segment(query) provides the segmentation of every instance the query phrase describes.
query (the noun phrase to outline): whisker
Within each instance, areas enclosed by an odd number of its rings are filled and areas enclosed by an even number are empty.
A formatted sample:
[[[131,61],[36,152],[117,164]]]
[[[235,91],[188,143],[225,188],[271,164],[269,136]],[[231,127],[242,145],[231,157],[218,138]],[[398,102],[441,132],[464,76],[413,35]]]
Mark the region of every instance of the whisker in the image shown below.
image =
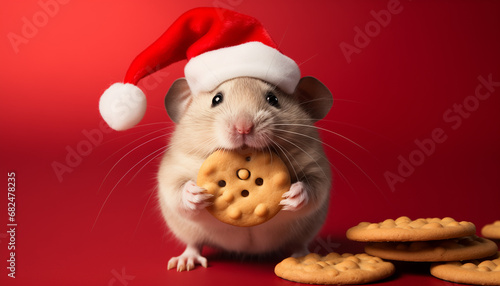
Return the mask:
[[[279,148],[281,152],[285,157],[289,163],[289,164],[291,167],[296,179],[298,180],[299,178],[299,176],[294,166],[289,157],[286,153],[287,151],[283,148],[280,145],[280,144],[275,141],[271,138],[269,136],[265,135],[275,147]],[[292,157],[295,161],[296,164],[299,164],[298,163],[293,156]],[[290,152],[289,155],[291,155]]]
[[[311,160],[315,162],[315,163],[322,172],[325,177],[328,177],[327,174],[325,174],[323,170],[316,160],[306,151],[302,148],[293,142],[281,136],[275,134],[276,137],[292,145],[301,151],[308,156]],[[318,155],[318,152],[314,150],[312,151],[316,152]]]
[[[150,132],[130,142],[119,149],[113,153],[101,162],[100,164],[102,164],[109,159],[119,152],[135,142],[140,140],[153,134],[159,132],[163,132],[169,128],[171,127],[166,127],[164,128],[158,129]],[[136,132],[135,134],[139,133],[140,132]],[[172,133],[168,133],[166,134],[170,134]]]
[[[129,169],[118,181],[110,191],[104,201],[96,217],[96,219],[92,227],[91,231],[93,230],[101,213],[105,206],[111,195],[120,183],[134,168],[153,154],[161,150],[161,148],[150,154],[147,156],[146,156]]]
[[[269,63],[268,70],[267,68],[266,74],[266,78],[272,65],[276,56],[276,55],[280,54],[279,49],[280,49],[284,39],[288,31],[289,27],[289,25],[288,24],[281,38],[280,39],[279,43],[277,44],[277,48],[278,48],[274,53],[272,60]]]
[[[201,142],[200,141],[200,145],[210,145],[215,142],[216,142],[217,139],[213,138],[208,138]],[[191,154],[198,154],[199,149],[198,146],[195,146],[189,150],[188,153]],[[209,154],[203,153],[199,154],[203,157],[209,157],[207,156],[211,154]]]
[[[165,124],[172,125],[173,128],[172,122],[169,122],[161,121],[159,122],[145,123],[136,125],[133,127],[132,128],[132,129],[136,129],[148,126],[157,125],[161,125]]]
[[[105,141],[100,144],[102,145],[109,144],[115,141],[117,141],[123,138],[137,135],[138,134],[146,132],[150,132],[147,130],[136,130],[136,132],[131,132],[121,133],[122,135],[117,136],[111,139]],[[152,134],[152,133],[161,131],[166,130],[170,128],[175,128],[172,126],[166,126],[168,127],[161,128],[147,134]],[[112,157],[116,152],[114,153],[101,162],[101,164],[108,160],[111,156]],[[126,146],[131,144],[133,142],[137,141],[137,139],[131,142],[130,142],[122,148],[122,149]],[[158,123],[156,124],[160,124],[162,123]],[[148,135],[143,136],[144,137]],[[153,124],[155,123],[150,123]]]
[[[336,120],[325,120],[327,119],[323,120],[320,122],[329,123],[333,123],[350,127],[358,129],[381,138],[394,145],[397,146],[398,144],[393,141],[393,139],[373,131],[364,127],[353,124],[348,123]]]
[[[367,103],[365,102],[358,101],[350,99],[340,98],[335,97],[334,99],[334,103],[337,102],[341,101],[342,102],[347,102],[359,104],[363,105],[367,105]]]
[[[325,118],[321,119],[314,118],[308,119],[302,119],[298,118],[293,120],[296,121],[309,122],[312,120],[319,122],[313,126],[311,124],[311,127],[321,128],[321,127],[317,125],[321,125],[329,123],[347,126],[350,127],[361,130],[368,133],[376,136],[379,137],[396,146],[399,146],[392,139],[368,129],[361,126],[340,121],[336,120],[326,119]],[[323,130],[328,132],[332,130],[327,129]],[[380,161],[379,159],[376,160]]]
[[[293,126],[306,127],[318,129],[335,135],[346,140],[360,148],[369,153],[370,153],[367,149],[362,146],[354,141],[338,133],[325,128],[320,127],[316,126],[313,126],[305,124],[300,124],[296,123],[292,124],[284,123],[280,123],[276,124],[273,125],[277,126]]]
[[[358,193],[347,178],[333,163],[329,162],[330,164],[341,177],[344,181],[355,194],[358,195]]]
[[[149,156],[155,153],[160,153],[156,155],[151,159],[144,164],[132,177],[128,182],[127,184],[130,184],[135,177],[139,174],[141,170],[145,168],[150,162],[154,160],[160,156],[164,154],[164,152],[167,148],[167,146],[162,146],[162,147],[153,152],[149,155],[147,156]]]
[[[272,160],[274,157],[272,156],[273,154],[273,152],[270,146],[268,145],[267,144],[266,148],[269,153],[270,154],[272,159],[271,159],[271,166],[273,162]],[[270,139],[268,135],[267,137],[269,139]]]
[[[350,162],[367,177],[378,190],[382,192],[382,191],[369,175],[357,164],[351,159],[343,153],[334,147],[326,143],[325,143],[318,139],[304,134],[292,131],[281,129],[277,129],[277,131],[285,132],[296,135],[302,136],[313,140],[317,142],[321,143],[330,148],[342,156]]]
[[[128,152],[119,159],[112,167],[108,172],[104,178],[97,192],[98,194],[102,188],[103,185],[106,180],[111,173],[122,160],[131,153],[141,147],[157,139],[164,137],[165,137],[169,134],[163,134],[147,141],[137,146]],[[124,148],[123,146],[122,150]],[[131,144],[126,144],[129,145]]]
[[[313,55],[304,61],[303,60],[300,64],[299,62],[298,65],[299,67],[306,63],[315,57],[319,55],[317,54],[315,54]]]
[[[329,164],[341,177],[344,180],[351,190],[357,194],[357,192],[352,185],[345,175],[327,158],[325,158],[326,160]],[[301,149],[300,147],[288,140],[280,136],[276,135],[275,136],[283,140],[288,141],[295,146],[300,149]],[[325,176],[327,176],[326,175],[317,162],[316,163],[320,168]],[[308,155],[309,157],[314,160],[309,154]],[[318,152],[314,150],[317,154],[318,154]],[[307,154],[308,153],[304,151],[304,153],[305,153]]]
[[[307,181],[308,185],[310,183],[309,180],[309,176],[306,175],[304,170],[302,170],[302,178],[299,178],[297,174],[296,173],[296,177],[297,181],[301,180],[303,178]],[[283,147],[282,149],[286,151],[287,151],[288,154],[293,158],[295,163],[300,166],[298,161],[295,158],[287,149],[282,146]],[[277,138],[282,140],[287,141],[286,139],[281,137],[282,136],[275,135]],[[313,159],[318,166],[325,176],[326,178],[326,175],[321,168],[322,167],[319,167],[319,164],[317,164],[316,160]],[[305,152],[308,156],[307,152],[304,151],[304,154]],[[302,148],[296,147],[299,149],[301,149]],[[276,144],[278,144],[277,142]],[[293,169],[293,166],[292,167]]]
[[[304,105],[308,103],[319,101],[324,101],[329,102],[330,100],[323,98],[313,98],[313,99],[301,101],[299,104],[300,105]]]
[[[148,198],[140,216],[137,224],[133,234],[132,235],[132,239],[134,238],[138,230],[138,229],[143,217],[149,203],[154,193],[157,191],[158,187],[159,186],[157,186],[153,188]]]

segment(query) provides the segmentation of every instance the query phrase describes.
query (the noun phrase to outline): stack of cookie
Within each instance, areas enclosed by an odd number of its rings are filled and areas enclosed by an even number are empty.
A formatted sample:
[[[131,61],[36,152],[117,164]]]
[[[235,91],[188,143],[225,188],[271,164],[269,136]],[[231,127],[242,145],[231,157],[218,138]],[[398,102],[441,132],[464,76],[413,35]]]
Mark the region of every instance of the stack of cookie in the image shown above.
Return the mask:
[[[473,223],[464,221],[460,222],[448,217],[442,219],[438,218],[422,218],[414,220],[404,216],[395,220],[389,219],[379,223],[363,222],[349,229],[346,234],[347,238],[351,240],[366,242],[365,249],[366,253],[385,259],[392,260],[418,262],[451,262],[454,267],[461,263],[455,261],[476,260],[475,262],[465,262],[464,267],[475,268],[481,271],[491,273],[485,276],[493,276],[493,285],[500,284],[500,261],[497,256],[485,261],[477,260],[496,255],[499,249],[495,242],[475,235],[476,229]],[[460,275],[454,276],[447,267],[443,272],[439,270],[442,264],[433,264],[433,269],[438,269],[431,272],[436,277],[451,281],[466,283],[472,283],[459,279]],[[445,277],[440,273],[448,273]]]

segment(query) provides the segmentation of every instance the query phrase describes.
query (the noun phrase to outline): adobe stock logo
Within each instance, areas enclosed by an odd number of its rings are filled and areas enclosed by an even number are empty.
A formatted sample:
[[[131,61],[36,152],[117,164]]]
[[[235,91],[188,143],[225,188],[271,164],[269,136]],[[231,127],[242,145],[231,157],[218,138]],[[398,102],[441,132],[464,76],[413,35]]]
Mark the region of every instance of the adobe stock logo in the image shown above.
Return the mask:
[[[62,183],[65,175],[73,172],[83,161],[86,157],[90,156],[94,149],[98,147],[103,141],[105,135],[114,132],[107,124],[104,120],[101,120],[98,127],[88,130],[85,129],[81,131],[83,138],[74,145],[67,145],[65,148],[66,154],[63,160],[52,162],[51,166],[59,182]],[[158,70],[149,66],[145,68],[150,76],[146,77],[141,80],[141,88],[145,93],[156,89],[169,77],[170,73],[164,70]],[[130,104],[134,104],[137,99],[132,96],[128,102],[111,102],[111,107],[116,111],[118,115],[124,116],[134,108]]]
[[[343,41],[338,45],[348,63],[351,63],[353,54],[360,54],[364,48],[368,46],[373,38],[377,37],[381,33],[382,29],[387,27],[391,22],[393,15],[399,14],[403,11],[403,7],[398,0],[389,0],[387,3],[387,9],[383,9],[377,12],[373,10],[370,11],[370,15],[374,18],[365,24],[363,29],[357,26],[354,27],[355,34],[353,40],[353,45]]]
[[[69,0],[39,0],[37,3],[40,9],[37,11],[29,18],[25,16],[21,18],[22,24],[20,35],[14,32],[10,32],[6,35],[15,53],[18,54],[20,50],[20,46],[23,44],[28,44],[30,40],[34,38],[38,34],[40,29],[44,27],[49,23],[50,19],[55,17],[60,11],[60,5],[68,4]]]
[[[66,154],[65,159],[62,163],[58,161],[53,161],[51,166],[59,182],[62,183],[63,179],[63,175],[67,173],[72,173],[76,167],[78,167],[82,162],[84,158],[88,156],[92,153],[94,149],[102,143],[104,139],[104,135],[113,132],[113,130],[107,126],[107,125],[103,120],[99,124],[99,128],[94,128],[89,131],[85,129],[81,132],[85,138],[81,140],[73,147],[69,145],[65,146]]]
[[[127,275],[125,267],[122,267],[121,272],[119,272],[115,269],[111,270],[111,274],[113,274],[113,276],[108,282],[108,286],[113,286],[120,285],[125,286],[129,285],[129,281],[130,281],[134,280],[136,276],[132,275]]]
[[[400,155],[397,157],[398,165],[396,172],[386,171],[383,176],[392,192],[396,190],[396,184],[405,182],[415,171],[417,167],[421,166],[425,163],[426,159],[435,154],[439,144],[445,143],[449,136],[446,128],[436,127],[431,132],[428,138],[414,140],[415,147],[407,156]],[[448,127],[453,131],[458,130],[466,119],[470,118],[474,112],[478,110],[482,102],[486,101],[495,92],[495,88],[500,86],[500,81],[493,81],[492,74],[489,74],[486,78],[481,75],[478,78],[479,84],[475,87],[474,95],[470,95],[464,98],[461,103],[455,103],[449,108],[445,110],[442,116],[443,122],[449,125]]]

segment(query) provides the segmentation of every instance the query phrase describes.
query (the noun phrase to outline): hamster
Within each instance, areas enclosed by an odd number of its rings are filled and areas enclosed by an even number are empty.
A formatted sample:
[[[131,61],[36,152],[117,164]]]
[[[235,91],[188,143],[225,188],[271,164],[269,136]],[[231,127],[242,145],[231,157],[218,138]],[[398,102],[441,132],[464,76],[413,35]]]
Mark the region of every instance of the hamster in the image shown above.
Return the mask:
[[[275,252],[290,252],[294,257],[309,254],[307,247],[324,223],[328,210],[331,182],[331,170],[316,128],[312,125],[327,114],[334,102],[330,91],[317,79],[310,77],[302,78],[293,94],[286,94],[274,86],[256,78],[242,77],[225,81],[211,92],[192,94],[185,79],[179,79],[173,83],[165,98],[167,112],[176,125],[158,172],[158,199],[162,214],[168,227],[174,236],[186,245],[185,251],[179,256],[170,258],[167,269],[175,268],[179,271],[194,269],[197,264],[207,268],[207,260],[201,253],[204,245],[230,252],[252,254],[263,254]],[[223,223],[212,216],[205,208],[210,205],[211,195],[196,185],[197,174],[204,160],[213,152],[220,149],[235,149],[249,147],[275,152],[287,166],[292,182],[290,190],[283,195],[282,210],[268,222],[251,227],[239,227]]]

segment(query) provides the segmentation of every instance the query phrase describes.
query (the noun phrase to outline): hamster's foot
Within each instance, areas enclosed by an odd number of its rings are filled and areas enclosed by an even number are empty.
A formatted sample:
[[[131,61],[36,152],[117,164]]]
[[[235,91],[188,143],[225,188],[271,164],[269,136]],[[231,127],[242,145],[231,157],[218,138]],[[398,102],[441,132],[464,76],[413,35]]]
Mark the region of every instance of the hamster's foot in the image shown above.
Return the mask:
[[[201,255],[201,247],[194,246],[192,245],[188,245],[185,250],[181,255],[177,257],[173,257],[169,260],[167,268],[168,270],[176,268],[178,272],[189,271],[195,268],[195,264],[199,264],[205,268],[207,268],[207,259]]]
[[[297,183],[292,184],[289,191],[285,192],[282,197],[285,198],[279,202],[283,206],[282,210],[296,211],[302,208],[308,202],[309,198],[304,183],[300,182],[295,182]]]
[[[184,184],[182,192],[182,201],[185,208],[189,210],[197,210],[204,209],[212,203],[210,200],[213,196],[212,194],[208,194],[205,189],[198,186],[196,184],[194,181],[190,180]]]

